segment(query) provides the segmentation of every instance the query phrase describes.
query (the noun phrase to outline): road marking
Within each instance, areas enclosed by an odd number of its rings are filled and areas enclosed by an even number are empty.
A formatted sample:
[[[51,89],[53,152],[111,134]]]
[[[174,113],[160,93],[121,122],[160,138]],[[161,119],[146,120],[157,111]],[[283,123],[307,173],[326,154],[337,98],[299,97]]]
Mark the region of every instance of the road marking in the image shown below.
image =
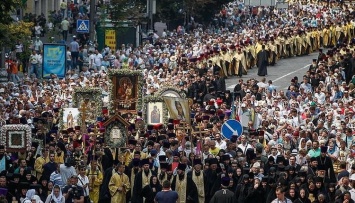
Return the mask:
[[[309,64],[301,68],[291,72],[280,77],[273,80],[271,81],[274,82],[275,82],[283,78],[295,73],[310,66],[312,64]]]
[[[310,66],[312,64],[307,64],[307,65],[303,67],[291,72],[284,75],[273,80],[274,79],[269,79],[272,80],[273,83],[279,80],[281,80],[281,79],[286,77],[297,72],[306,68]],[[227,89],[234,89],[234,88],[236,84],[235,84],[228,86]]]

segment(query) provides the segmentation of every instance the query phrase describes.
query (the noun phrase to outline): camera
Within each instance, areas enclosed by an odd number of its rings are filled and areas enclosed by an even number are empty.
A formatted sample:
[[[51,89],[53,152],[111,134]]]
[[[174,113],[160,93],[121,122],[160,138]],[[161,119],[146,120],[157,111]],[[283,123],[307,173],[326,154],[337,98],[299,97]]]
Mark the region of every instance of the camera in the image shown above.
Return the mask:
[[[73,199],[80,199],[80,192],[76,185],[72,185],[71,187],[72,189],[71,194],[73,195]]]

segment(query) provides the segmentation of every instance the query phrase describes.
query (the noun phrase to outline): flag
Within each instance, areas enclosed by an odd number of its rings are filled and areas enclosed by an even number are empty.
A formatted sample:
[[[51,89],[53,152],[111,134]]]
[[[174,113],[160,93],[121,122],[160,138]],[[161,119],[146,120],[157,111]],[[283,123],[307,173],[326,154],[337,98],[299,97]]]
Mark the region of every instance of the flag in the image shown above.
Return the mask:
[[[197,141],[196,151],[196,155],[201,155],[201,147],[202,149],[201,144],[202,144],[200,140]]]
[[[242,122],[242,114],[241,101],[239,100],[238,104],[238,108],[236,114],[236,120],[238,120],[241,124]]]
[[[230,119],[236,119],[236,111],[235,106],[233,103],[232,110],[231,114]]]

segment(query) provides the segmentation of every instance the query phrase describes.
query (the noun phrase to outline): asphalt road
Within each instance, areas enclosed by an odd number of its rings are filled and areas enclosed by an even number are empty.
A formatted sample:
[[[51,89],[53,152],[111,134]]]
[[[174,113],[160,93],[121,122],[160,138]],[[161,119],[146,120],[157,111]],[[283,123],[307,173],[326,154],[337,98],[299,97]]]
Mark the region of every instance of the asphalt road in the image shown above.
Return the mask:
[[[299,81],[306,72],[309,66],[312,62],[312,59],[318,58],[318,51],[306,56],[295,57],[284,59],[279,60],[275,66],[267,66],[268,76],[266,76],[267,81],[272,80],[274,85],[277,86],[277,90],[286,89],[289,85],[291,80],[294,76],[298,76]],[[248,71],[248,74],[243,76],[242,78],[244,81],[249,79],[254,78],[260,81],[264,77],[257,76],[257,66]],[[226,85],[228,90],[233,90],[235,85],[237,84],[240,77],[233,76],[235,77],[229,77],[226,81]]]

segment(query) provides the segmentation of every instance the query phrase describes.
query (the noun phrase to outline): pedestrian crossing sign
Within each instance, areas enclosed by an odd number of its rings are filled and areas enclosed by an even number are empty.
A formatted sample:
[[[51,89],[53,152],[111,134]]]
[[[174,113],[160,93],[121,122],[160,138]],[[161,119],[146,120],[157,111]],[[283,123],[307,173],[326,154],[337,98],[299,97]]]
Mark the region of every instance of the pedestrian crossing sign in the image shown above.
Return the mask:
[[[77,32],[80,33],[89,33],[89,20],[77,20]]]

